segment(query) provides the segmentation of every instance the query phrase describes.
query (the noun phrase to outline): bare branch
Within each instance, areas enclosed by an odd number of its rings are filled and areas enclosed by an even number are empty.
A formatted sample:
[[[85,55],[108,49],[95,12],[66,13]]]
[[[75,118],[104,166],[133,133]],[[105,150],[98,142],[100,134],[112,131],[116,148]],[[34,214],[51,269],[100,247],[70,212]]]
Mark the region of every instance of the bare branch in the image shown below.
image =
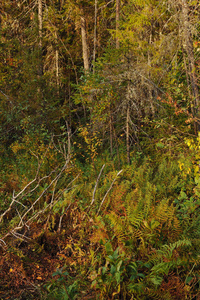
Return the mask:
[[[63,214],[61,216],[59,221],[58,232],[62,231],[61,230],[61,226],[62,220],[64,215],[70,207],[72,203],[70,203]]]
[[[7,245],[4,240],[0,239],[0,243],[1,243],[6,246],[4,247],[8,246]],[[1,244],[0,246],[2,246],[4,248]]]
[[[97,9],[99,10],[106,7],[107,6],[111,3],[115,1],[113,0],[110,1],[104,5],[101,6]]]
[[[117,174],[112,183],[111,184],[110,188],[109,188],[104,197],[101,203],[98,211],[97,214],[98,215],[100,211],[101,207],[103,204],[105,200],[113,185],[119,175],[123,170],[120,170]]]
[[[5,215],[10,211],[15,200],[14,197],[9,207],[0,217],[0,224],[2,220]]]
[[[22,217],[22,221],[28,213],[33,209],[35,205],[42,197],[53,183],[56,182],[66,168],[68,164],[69,160],[68,162],[67,160],[63,167],[59,173],[50,183],[43,191],[40,195],[31,206],[24,214]],[[21,220],[20,222],[19,226],[21,224]]]
[[[26,236],[19,233],[14,230],[13,229],[10,233],[16,238],[22,240],[22,241],[31,240],[31,238],[26,237]]]
[[[105,166],[105,164],[104,164],[101,169],[99,174],[94,188],[92,200],[90,206],[92,206],[95,200],[95,195],[98,183],[101,176],[103,170]]]

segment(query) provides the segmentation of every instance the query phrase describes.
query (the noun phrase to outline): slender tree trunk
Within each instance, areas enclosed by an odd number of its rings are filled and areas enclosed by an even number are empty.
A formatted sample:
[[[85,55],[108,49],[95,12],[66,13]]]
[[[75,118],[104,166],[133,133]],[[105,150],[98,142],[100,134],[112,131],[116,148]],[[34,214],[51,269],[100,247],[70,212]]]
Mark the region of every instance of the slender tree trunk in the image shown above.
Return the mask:
[[[96,55],[97,39],[97,6],[98,2],[97,1],[99,0],[95,0],[95,9],[94,24],[94,42],[93,57],[93,73],[95,73],[95,65]]]
[[[110,148],[111,158],[113,154],[113,124],[111,110],[110,113]]]
[[[129,103],[127,109],[126,124],[126,142],[127,158],[127,163],[130,164],[130,145],[129,134],[130,136],[129,130],[130,132],[129,128],[130,112]]]
[[[42,54],[42,50],[43,44],[42,46],[43,29],[43,15],[42,4],[42,0],[38,0],[38,27],[39,33],[38,31],[39,41],[38,49],[39,51],[39,58],[38,71],[38,75],[41,76],[43,75],[43,67]]]
[[[120,13],[120,0],[116,0],[116,49],[119,49],[120,46],[118,34],[119,34],[119,29]]]
[[[83,57],[84,67],[85,71],[89,71],[89,64],[88,47],[87,42],[86,25],[86,21],[84,16],[81,16],[81,29],[82,43],[82,47]]]
[[[184,47],[186,51],[188,59],[189,76],[190,80],[193,99],[193,108],[192,108],[194,116],[197,120],[196,122],[195,120],[195,133],[197,134],[200,130],[200,106],[199,108],[200,103],[199,92],[198,88],[196,71],[193,44],[192,35],[190,29],[188,6],[186,0],[181,0],[182,10],[182,26],[184,42]]]
[[[186,78],[188,91],[189,99],[193,99],[192,98],[190,87],[190,76],[189,76],[187,64],[185,52],[183,51],[182,50],[183,54],[183,58],[186,75]],[[191,107],[192,115],[194,116],[195,114],[193,104]]]
[[[59,51],[60,50],[56,49],[55,54],[55,62],[56,74],[56,78],[57,92],[59,95],[59,85],[60,87],[59,78]]]
[[[71,153],[71,130],[70,125],[66,119],[67,132],[68,140],[68,152],[67,157],[69,160]]]
[[[57,92],[59,95],[60,82],[59,75],[60,77],[59,66],[59,50],[57,45],[56,45],[55,56],[55,61],[56,77]],[[57,31],[55,34],[56,44],[57,44],[58,44],[58,40]]]

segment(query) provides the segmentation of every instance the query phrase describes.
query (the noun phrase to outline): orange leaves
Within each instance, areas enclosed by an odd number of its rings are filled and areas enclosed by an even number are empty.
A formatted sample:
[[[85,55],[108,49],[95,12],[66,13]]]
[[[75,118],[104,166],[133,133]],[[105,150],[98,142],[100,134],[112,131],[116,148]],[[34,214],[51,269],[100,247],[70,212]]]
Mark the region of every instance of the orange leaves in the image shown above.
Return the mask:
[[[181,299],[186,299],[185,296],[186,296],[185,289],[185,283],[181,281],[181,278],[174,273],[170,273],[168,277],[162,282],[160,290],[164,293],[168,292],[171,298],[172,297],[174,298],[172,299],[183,300]]]
[[[158,95],[157,100],[162,101],[160,102],[165,103],[167,104],[173,108],[175,109],[175,114],[177,115],[182,114],[187,112],[181,108],[180,107],[176,100],[172,100],[174,99],[167,93],[165,94],[166,98],[162,98],[159,96]]]
[[[179,104],[178,104],[176,100],[172,100],[174,99],[167,93],[165,94],[166,98],[162,98],[159,96],[156,98],[161,102],[167,104],[172,108],[174,108],[174,112],[176,116],[180,116],[178,115],[183,114],[188,117],[185,121],[186,124],[189,124],[197,121],[195,117],[186,109],[181,108]]]
[[[107,231],[107,229],[105,227],[101,226],[99,227],[95,230],[93,232],[91,236],[90,237],[90,241],[92,244],[96,244],[99,243],[100,239],[101,240],[105,242],[109,237]]]
[[[22,62],[22,59],[12,58],[14,57],[10,57],[6,59],[6,64],[12,67],[13,67],[17,68],[21,63],[22,65],[23,60]]]

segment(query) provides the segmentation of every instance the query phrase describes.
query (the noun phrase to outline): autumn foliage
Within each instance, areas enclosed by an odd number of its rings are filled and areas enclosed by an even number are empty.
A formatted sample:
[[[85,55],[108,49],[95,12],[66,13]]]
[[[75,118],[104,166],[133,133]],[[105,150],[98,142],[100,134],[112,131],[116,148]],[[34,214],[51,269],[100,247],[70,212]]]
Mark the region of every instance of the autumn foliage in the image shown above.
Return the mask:
[[[108,1],[104,0],[76,1],[72,0],[62,1],[13,1],[3,0],[0,9],[0,258],[0,299],[86,299],[125,299],[164,299],[169,300],[200,299],[200,183],[199,166],[200,154],[199,41],[199,2],[191,0],[166,1],[148,0]]]

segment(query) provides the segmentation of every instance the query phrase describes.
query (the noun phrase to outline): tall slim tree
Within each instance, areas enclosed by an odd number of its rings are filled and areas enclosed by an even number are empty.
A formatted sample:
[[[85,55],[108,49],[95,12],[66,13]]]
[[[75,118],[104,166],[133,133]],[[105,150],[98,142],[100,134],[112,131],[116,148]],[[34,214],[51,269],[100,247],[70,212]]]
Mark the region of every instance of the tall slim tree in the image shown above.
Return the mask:
[[[183,40],[183,44],[187,54],[188,61],[189,75],[193,100],[192,106],[193,116],[195,119],[195,133],[197,134],[200,130],[200,98],[196,72],[195,61],[194,53],[193,42],[192,36],[190,28],[189,13],[188,5],[186,1],[187,0],[181,0],[182,12],[182,24]]]
[[[89,71],[90,66],[89,65],[88,45],[87,41],[86,24],[86,20],[84,14],[85,13],[82,13],[81,20],[81,28],[82,44],[82,49],[83,57],[84,67],[85,71]]]
[[[43,6],[42,0],[38,0],[38,28],[39,42],[38,46],[39,50],[39,62],[38,71],[38,75],[41,76],[43,75],[43,64],[42,55],[43,55],[42,51],[43,45],[42,41],[43,37],[43,13],[42,4]]]
[[[93,56],[93,62],[95,63],[96,57],[96,53],[97,39],[97,10],[98,8],[97,3],[98,5],[97,0],[95,0],[95,6],[94,21],[94,41]],[[93,68],[93,73],[95,73],[95,65],[94,63]]]
[[[116,48],[119,49],[119,45],[120,46],[118,34],[119,34],[119,29],[120,13],[120,0],[116,0]]]

